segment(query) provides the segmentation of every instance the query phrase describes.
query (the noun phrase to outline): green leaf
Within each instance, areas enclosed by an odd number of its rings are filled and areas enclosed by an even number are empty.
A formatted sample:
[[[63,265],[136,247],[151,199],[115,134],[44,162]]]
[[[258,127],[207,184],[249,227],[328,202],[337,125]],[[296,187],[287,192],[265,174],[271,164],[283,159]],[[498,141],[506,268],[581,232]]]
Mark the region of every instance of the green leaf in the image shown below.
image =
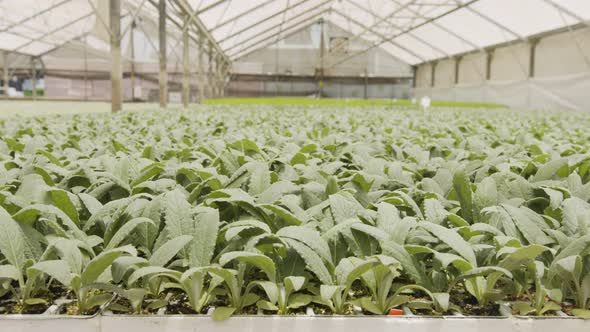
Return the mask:
[[[421,222],[419,225],[424,228],[450,247],[457,253],[464,258],[473,266],[477,266],[476,258],[473,249],[470,244],[463,239],[457,232],[439,225],[428,222]]]
[[[312,300],[313,299],[311,295],[298,293],[290,296],[289,299],[287,307],[291,309],[294,309],[302,307],[308,305]]]
[[[136,251],[135,248],[129,245],[129,246],[122,247],[108,250],[102,253],[91,260],[86,267],[82,273],[81,277],[81,281],[82,285],[87,285],[95,282],[98,278],[106,269],[110,267],[114,260],[124,254],[136,255]]]
[[[322,238],[318,232],[311,228],[302,226],[290,226],[279,229],[276,234],[282,238],[287,238],[291,239],[296,240],[308,246],[316,252],[324,261],[328,262],[332,262],[331,254],[330,249],[326,241]]]
[[[60,282],[63,286],[69,287],[73,278],[75,275],[71,273],[69,268],[68,263],[62,260],[50,260],[48,261],[39,262],[32,266],[28,269],[28,273],[31,274],[44,273],[55,279]]]
[[[188,234],[193,234],[193,240],[190,245],[189,254],[189,265],[192,267],[200,267],[209,265],[213,256],[215,250],[215,246],[220,225],[218,210],[209,208],[202,208],[198,213],[196,217],[196,223],[193,232]]]
[[[77,209],[70,199],[70,198],[67,192],[63,190],[49,190],[53,204],[65,213],[79,228],[80,222]]]
[[[474,219],[473,210],[473,203],[472,198],[471,183],[469,179],[465,174],[464,171],[457,171],[453,178],[453,187],[456,193],[460,203],[461,207],[461,216],[468,221],[473,223],[478,221]]]
[[[212,318],[216,321],[222,321],[230,318],[232,314],[236,311],[236,308],[230,307],[216,307],[214,311],[213,310]]]
[[[540,167],[535,175],[531,178],[531,182],[538,182],[543,181],[550,180],[558,176],[560,169],[568,167],[567,159],[559,159],[555,160],[552,160],[544,164]],[[570,172],[565,172],[568,173]]]
[[[258,195],[262,193],[270,187],[271,183],[270,173],[268,167],[266,163],[258,162],[252,164],[251,173],[249,184],[249,193],[252,195]]]
[[[288,238],[284,238],[283,240],[287,245],[295,250],[303,259],[306,263],[310,271],[314,273],[323,284],[333,284],[332,277],[325,264],[320,257],[316,252],[306,245],[296,240]]]
[[[154,224],[152,220],[144,217],[138,217],[140,218],[135,218],[126,222],[113,236],[108,242],[105,248],[107,250],[113,249],[118,246],[129,237],[138,226],[142,224]]]
[[[289,277],[285,277],[284,281],[286,292],[289,293],[296,292],[302,289],[306,281],[306,277],[294,276],[287,276]]]
[[[267,276],[271,282],[275,282],[276,278],[276,272],[275,265],[272,259],[264,255],[256,253],[243,251],[237,251],[233,252],[229,252],[222,255],[219,259],[219,263],[222,267],[233,260],[237,260],[243,263],[248,264],[255,266],[264,272]]]
[[[521,265],[533,260],[537,257],[542,253],[550,249],[544,246],[536,245],[531,245],[516,249],[515,251],[507,255],[498,265],[498,266],[507,270],[512,271],[520,267]]]
[[[572,312],[573,315],[584,319],[590,319],[590,310],[586,309],[573,309]]]
[[[193,241],[193,236],[189,235],[183,235],[172,239],[168,241],[161,246],[153,253],[149,259],[150,265],[155,266],[165,266],[170,260],[176,256],[178,252],[184,248],[192,239]]]
[[[0,251],[8,261],[12,265],[19,271],[19,275],[22,274],[26,259],[25,254],[25,243],[26,243],[23,232],[18,223],[14,220],[12,218],[4,208],[0,207]],[[24,280],[20,280],[22,287],[24,284]]]
[[[176,275],[179,281],[181,276],[180,272],[172,270],[167,268],[156,266],[147,266],[138,269],[133,272],[129,277],[126,284],[132,285],[138,280],[146,276],[157,274]]]

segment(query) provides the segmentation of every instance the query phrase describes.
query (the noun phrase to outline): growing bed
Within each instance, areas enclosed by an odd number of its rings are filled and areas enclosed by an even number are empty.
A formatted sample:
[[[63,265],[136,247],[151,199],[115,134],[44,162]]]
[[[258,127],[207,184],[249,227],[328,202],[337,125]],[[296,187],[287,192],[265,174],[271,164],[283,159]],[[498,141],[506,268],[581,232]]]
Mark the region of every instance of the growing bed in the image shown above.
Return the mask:
[[[0,129],[0,331],[46,326],[45,332],[68,328],[78,331],[158,330],[200,326],[205,330],[220,328],[303,330],[385,328],[429,330],[473,329],[554,330],[557,325],[575,329],[590,329],[590,289],[590,192],[589,115],[580,113],[537,113],[498,109],[434,109],[425,112],[411,108],[323,106],[284,107],[220,105],[185,111],[153,111],[37,117],[3,120]]]

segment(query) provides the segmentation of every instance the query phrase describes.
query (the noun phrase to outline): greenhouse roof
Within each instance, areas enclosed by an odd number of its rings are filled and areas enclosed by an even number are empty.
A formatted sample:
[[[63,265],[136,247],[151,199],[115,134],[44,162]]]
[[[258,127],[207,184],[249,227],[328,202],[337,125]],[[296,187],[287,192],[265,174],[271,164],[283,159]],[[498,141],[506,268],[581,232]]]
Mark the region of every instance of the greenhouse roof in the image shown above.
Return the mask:
[[[256,50],[267,46],[318,21],[322,18],[351,33],[351,39],[362,39],[369,42],[367,49],[349,51],[342,62],[377,46],[409,64],[417,64],[468,52],[482,50],[490,46],[515,41],[526,41],[531,37],[545,32],[587,24],[590,19],[590,1],[584,0],[334,0],[168,0],[169,25],[178,30],[184,17],[190,14],[203,29],[214,47],[222,51],[232,61]],[[40,56],[88,34],[99,35],[108,25],[108,0],[0,0],[0,49],[29,55]],[[157,0],[121,0],[123,17],[137,17],[157,22]],[[128,32],[131,19],[123,20],[122,32]]]

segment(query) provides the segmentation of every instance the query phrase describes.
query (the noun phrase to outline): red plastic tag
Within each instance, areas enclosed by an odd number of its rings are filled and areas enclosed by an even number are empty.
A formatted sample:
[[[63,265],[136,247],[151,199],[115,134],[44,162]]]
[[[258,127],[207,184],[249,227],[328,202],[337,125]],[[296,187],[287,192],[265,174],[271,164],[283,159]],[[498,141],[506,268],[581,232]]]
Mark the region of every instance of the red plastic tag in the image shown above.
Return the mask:
[[[389,314],[389,315],[394,316],[399,316],[403,315],[403,310],[399,309],[390,309]]]

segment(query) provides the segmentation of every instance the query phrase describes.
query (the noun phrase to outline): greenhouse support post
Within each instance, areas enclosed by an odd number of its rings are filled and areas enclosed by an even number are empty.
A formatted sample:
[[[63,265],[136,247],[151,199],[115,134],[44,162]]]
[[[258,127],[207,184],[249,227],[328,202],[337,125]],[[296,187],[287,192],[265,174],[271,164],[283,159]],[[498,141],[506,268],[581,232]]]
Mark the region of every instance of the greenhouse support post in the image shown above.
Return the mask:
[[[493,57],[493,50],[488,50],[486,53],[486,63],[485,80],[487,81],[491,80],[491,73]]]
[[[461,57],[463,56],[458,56],[456,57],[455,57],[454,76],[454,84],[457,85],[459,84],[460,74],[460,65],[463,58]]]
[[[189,31],[188,27],[189,21],[189,17],[187,16],[184,23],[185,27],[182,32],[183,44],[183,69],[182,92],[182,100],[184,108],[188,108],[189,103],[190,99],[190,81],[189,83],[190,76],[190,72],[189,55],[190,57],[189,48],[190,47],[189,40]]]
[[[213,48],[211,43],[209,43],[208,54],[208,60],[207,81],[207,85],[208,97],[212,98],[213,96],[214,98],[213,77]]]
[[[205,95],[204,91],[205,85],[204,61],[203,60],[204,54],[204,50],[203,43],[204,37],[203,33],[199,32],[198,37],[198,55],[197,59],[198,61],[198,87],[199,99],[199,103],[204,103],[205,99]]]
[[[536,53],[536,49],[538,44],[538,40],[531,40],[530,43],[529,60],[529,64],[528,77],[531,78],[535,77],[535,71]]]
[[[431,65],[431,87],[435,87],[436,76],[436,72],[437,62],[432,62]]]
[[[159,97],[160,107],[165,108],[167,107],[167,74],[166,33],[166,0],[159,0],[158,9],[158,15],[159,22],[158,26],[159,36]]]
[[[3,69],[2,67],[3,75],[3,86],[4,96],[6,97],[8,96],[8,92],[9,84],[8,85],[9,79],[9,70],[8,55],[8,51],[2,51],[2,57]]]
[[[36,100],[37,95],[36,90],[37,81],[36,68],[36,59],[35,57],[31,57],[31,80],[32,90],[31,88],[32,94],[32,99],[35,100]]]
[[[131,72],[130,72],[131,94],[131,100],[134,101],[135,99],[135,54],[134,31],[136,27],[136,23],[134,19],[131,24],[130,33],[130,46],[129,44],[131,56],[130,63],[131,69],[130,67]]]
[[[121,31],[120,22],[121,17],[120,12],[121,9],[120,4],[120,0],[110,0],[110,26],[111,34],[110,38],[111,50],[111,59],[112,63],[111,74],[111,108],[112,112],[117,112],[122,110],[122,75],[121,52],[121,40],[120,35]]]

